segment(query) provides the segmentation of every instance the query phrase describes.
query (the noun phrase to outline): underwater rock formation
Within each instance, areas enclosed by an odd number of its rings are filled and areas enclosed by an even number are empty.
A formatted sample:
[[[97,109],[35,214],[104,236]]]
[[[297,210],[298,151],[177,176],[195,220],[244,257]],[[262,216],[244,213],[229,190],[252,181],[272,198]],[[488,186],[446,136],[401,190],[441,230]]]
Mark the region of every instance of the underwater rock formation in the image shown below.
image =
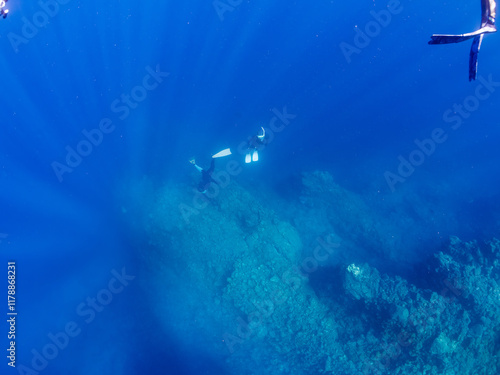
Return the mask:
[[[248,267],[252,267],[256,264],[273,264],[278,270],[299,261],[302,244],[297,232],[290,224],[279,219],[275,213],[262,205],[251,195],[233,181],[214,197],[209,198],[185,185],[169,185],[159,193],[155,207],[149,216],[147,227],[152,241],[155,245],[168,249],[168,256],[181,262],[195,279],[202,283],[221,288],[227,283],[227,276],[235,267],[237,262],[244,261],[248,262]],[[192,201],[194,197],[203,203],[192,209],[188,221],[186,218],[183,205]]]
[[[358,195],[343,188],[335,182],[332,176],[326,172],[317,171],[302,174],[302,193],[300,199],[300,207],[294,219],[294,223],[305,232],[314,232],[316,228],[321,228],[325,231],[334,231],[344,242],[349,242],[354,246],[380,252],[387,250],[388,246],[379,235],[380,231],[379,225],[376,220],[376,215]]]
[[[305,272],[303,268],[303,227],[296,227],[262,204],[234,180],[209,197],[201,196],[184,184],[171,184],[158,191],[146,222],[151,245],[158,250],[148,255],[147,262],[158,289],[151,298],[153,304],[164,299],[162,285],[173,288],[177,277],[189,286],[191,297],[186,296],[185,322],[178,322],[180,332],[187,336],[194,324],[205,340],[203,344],[224,359],[230,372],[241,374],[398,374],[469,374],[486,375],[500,373],[500,241],[494,240],[481,246],[474,242],[463,242],[453,236],[448,247],[437,254],[426,265],[427,288],[413,285],[401,276],[383,274],[376,269],[368,258],[361,262],[349,259],[349,254],[344,252],[345,264],[338,263]],[[336,185],[328,174],[317,172],[303,178],[308,192],[303,198],[305,208],[320,211],[318,228],[325,231],[334,229],[347,237],[350,226],[357,225],[356,231],[372,233],[369,245],[360,241],[357,246],[384,247],[383,232],[374,215],[358,196]],[[320,207],[314,193],[335,201]],[[168,303],[156,308],[159,320],[165,317]],[[175,277],[166,278],[169,269],[175,269]],[[294,225],[305,222],[297,216]]]
[[[385,259],[377,266],[392,268],[395,264],[400,268],[404,263],[409,264],[420,260],[423,245],[430,245],[423,248],[435,247],[437,242],[448,237],[447,233],[455,233],[455,222],[446,205],[439,201],[440,195],[434,196],[424,195],[424,197],[409,193],[384,195],[375,191],[364,195],[349,190],[337,183],[330,173],[322,171],[301,173],[300,195],[297,199],[298,203],[292,202],[291,216],[295,226],[307,244],[320,233],[334,233],[343,244],[338,260],[347,262],[355,254],[358,259],[377,258]],[[335,264],[335,259],[330,260]]]
[[[500,370],[499,356],[500,352],[500,249],[498,240],[493,240],[481,248],[476,242],[464,243],[456,237],[452,237],[447,251],[436,253],[437,264],[430,262],[428,276],[439,288],[433,291],[419,289],[398,277],[381,276],[378,271],[365,264],[348,266],[345,275],[345,291],[355,299],[364,301],[366,310],[371,314],[386,317],[382,323],[383,328],[380,332],[380,342],[386,345],[392,341],[392,348],[382,356],[372,353],[370,357],[383,359],[378,364],[387,363],[387,369],[396,374],[420,374],[425,371],[435,374],[497,374]]]

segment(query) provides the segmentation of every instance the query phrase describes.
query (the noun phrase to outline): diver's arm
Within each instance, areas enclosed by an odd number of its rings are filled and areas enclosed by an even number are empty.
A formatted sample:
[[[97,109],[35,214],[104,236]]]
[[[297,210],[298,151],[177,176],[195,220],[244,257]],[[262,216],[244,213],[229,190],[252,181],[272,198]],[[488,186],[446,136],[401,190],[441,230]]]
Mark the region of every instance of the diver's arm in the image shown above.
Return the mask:
[[[203,170],[203,168],[199,167],[196,163],[194,158],[193,158],[188,161],[200,172],[204,171]]]

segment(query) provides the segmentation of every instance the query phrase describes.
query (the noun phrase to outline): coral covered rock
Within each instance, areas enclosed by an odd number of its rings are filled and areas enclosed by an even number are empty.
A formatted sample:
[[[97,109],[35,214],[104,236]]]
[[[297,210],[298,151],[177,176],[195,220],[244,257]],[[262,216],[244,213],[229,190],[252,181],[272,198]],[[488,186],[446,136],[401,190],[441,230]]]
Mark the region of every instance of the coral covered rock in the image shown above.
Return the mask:
[[[436,254],[426,265],[425,285],[407,281],[404,275],[389,274],[379,271],[368,256],[361,263],[345,250],[343,256],[348,262],[314,266],[305,271],[304,264],[312,255],[303,253],[304,233],[314,227],[334,233],[361,247],[378,248],[378,254],[384,254],[384,232],[379,220],[360,197],[336,185],[328,173],[317,172],[303,176],[303,211],[319,215],[296,216],[291,224],[234,181],[205,196],[182,184],[168,185],[157,191],[147,215],[146,227],[153,251],[143,255],[156,288],[151,293],[159,321],[168,320],[172,298],[177,297],[176,306],[184,306],[176,325],[180,337],[195,326],[204,347],[222,356],[233,373],[258,375],[263,374],[395,374],[399,375],[436,374],[468,374],[487,375],[500,373],[500,337],[500,240],[481,245],[452,237],[449,246]],[[176,282],[190,291],[185,294],[171,292]]]

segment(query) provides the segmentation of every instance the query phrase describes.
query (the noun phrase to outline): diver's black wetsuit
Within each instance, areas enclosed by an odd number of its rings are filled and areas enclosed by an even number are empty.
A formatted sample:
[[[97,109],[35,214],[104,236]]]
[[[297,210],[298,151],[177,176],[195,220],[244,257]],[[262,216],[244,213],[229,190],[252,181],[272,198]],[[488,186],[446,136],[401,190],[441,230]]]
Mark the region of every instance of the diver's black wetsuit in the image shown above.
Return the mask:
[[[256,135],[254,136],[248,140],[248,149],[255,149],[255,150],[263,148],[263,146],[265,146],[267,142],[267,139],[262,139]]]
[[[211,183],[218,183],[212,178],[212,174],[214,170],[215,166],[215,160],[213,157],[211,163],[209,170],[204,170],[204,168],[201,172],[202,174],[202,178],[198,186],[198,190],[201,192],[205,192],[210,184]]]

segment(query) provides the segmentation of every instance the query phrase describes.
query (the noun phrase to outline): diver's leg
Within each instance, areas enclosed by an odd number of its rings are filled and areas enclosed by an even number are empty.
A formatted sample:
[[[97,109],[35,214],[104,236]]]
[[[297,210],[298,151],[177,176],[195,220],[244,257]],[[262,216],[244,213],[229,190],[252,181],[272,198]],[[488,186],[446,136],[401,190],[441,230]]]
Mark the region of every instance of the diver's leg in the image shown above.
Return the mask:
[[[207,171],[207,172],[210,176],[213,172],[215,168],[215,159],[213,158],[212,157],[210,167]]]

